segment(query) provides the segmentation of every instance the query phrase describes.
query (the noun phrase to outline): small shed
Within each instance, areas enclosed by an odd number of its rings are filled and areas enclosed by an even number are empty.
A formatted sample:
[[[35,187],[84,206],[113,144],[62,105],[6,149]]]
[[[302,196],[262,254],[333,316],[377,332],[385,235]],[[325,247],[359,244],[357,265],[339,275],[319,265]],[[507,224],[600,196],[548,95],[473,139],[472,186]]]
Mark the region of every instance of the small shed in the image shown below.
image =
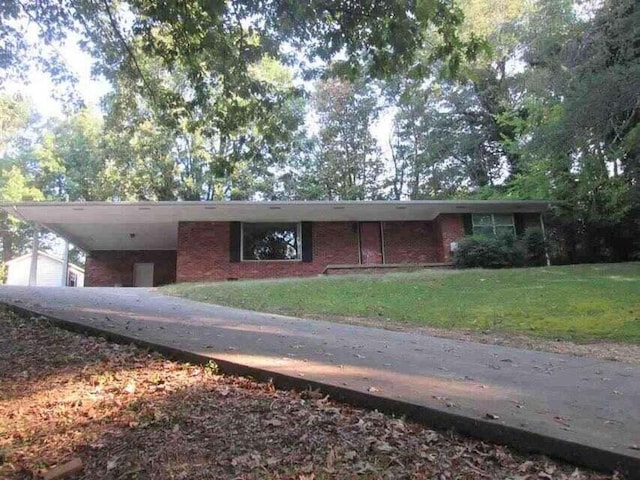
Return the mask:
[[[36,283],[37,286],[62,286],[62,271],[64,264],[63,259],[57,257],[47,253],[40,251],[38,253]],[[26,254],[6,262],[7,270],[6,285],[16,285],[29,286],[29,281],[32,257],[32,252]],[[66,286],[75,287],[80,287],[84,286],[84,270],[76,265],[69,263],[66,276]]]

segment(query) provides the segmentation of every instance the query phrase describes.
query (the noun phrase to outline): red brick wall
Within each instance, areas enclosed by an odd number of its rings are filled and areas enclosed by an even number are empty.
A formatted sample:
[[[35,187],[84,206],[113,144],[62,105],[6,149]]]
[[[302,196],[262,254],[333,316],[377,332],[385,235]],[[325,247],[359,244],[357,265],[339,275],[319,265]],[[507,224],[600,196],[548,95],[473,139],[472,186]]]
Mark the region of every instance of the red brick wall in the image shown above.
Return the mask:
[[[180,222],[178,230],[177,265],[177,282],[307,276],[321,274],[328,264],[359,264],[358,228],[356,222],[313,222],[313,262],[294,261],[272,262],[229,262],[230,223],[226,222]],[[464,229],[461,215],[444,215],[432,222],[384,222],[385,263],[429,263],[450,261],[449,243],[464,236]]]
[[[359,262],[357,227],[354,222],[321,222],[313,224],[313,262],[296,261],[268,262],[230,262],[229,255],[230,224],[226,222],[180,222],[178,230],[177,265],[177,282],[253,278],[262,278],[308,276],[321,274],[327,264],[351,264]]]
[[[405,221],[403,222],[383,222],[383,229],[385,248],[385,263],[390,264],[419,263],[432,263],[441,262],[441,250],[439,229],[437,222],[421,221]]]
[[[144,263],[149,262],[154,263],[154,285],[160,285],[174,283],[176,279],[176,251],[172,250],[162,251],[93,251],[87,256],[85,268],[85,286],[112,286],[116,285],[133,286],[133,264],[139,262]]]
[[[436,221],[439,227],[440,246],[439,253],[441,260],[448,263],[452,261],[452,253],[450,249],[451,242],[457,242],[465,235],[463,218],[461,214],[444,214],[437,217]]]

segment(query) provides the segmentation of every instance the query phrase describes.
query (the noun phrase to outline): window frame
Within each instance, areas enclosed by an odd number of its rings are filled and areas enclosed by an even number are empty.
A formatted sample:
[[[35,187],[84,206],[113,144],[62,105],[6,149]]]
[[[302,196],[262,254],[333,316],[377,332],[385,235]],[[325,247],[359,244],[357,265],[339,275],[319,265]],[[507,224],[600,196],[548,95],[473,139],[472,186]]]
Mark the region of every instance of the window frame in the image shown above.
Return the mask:
[[[483,235],[476,233],[476,227],[482,227],[486,228],[491,226],[493,233],[494,238],[498,236],[496,229],[496,227],[512,227],[514,238],[517,234],[516,232],[515,217],[513,213],[472,213],[471,217],[472,229],[472,235]],[[480,224],[476,224],[475,220],[476,216],[481,216],[479,215],[491,216],[491,224],[482,225]],[[511,224],[496,224],[496,215],[500,215],[504,216],[509,215],[511,219]]]
[[[254,263],[258,262],[262,263],[273,262],[302,262],[303,253],[302,252],[303,247],[302,236],[302,222],[298,221],[299,222],[240,222],[240,262],[250,262]],[[297,257],[290,259],[244,259],[244,228],[245,224],[286,224],[288,223],[296,225],[296,231],[297,243],[299,247],[297,250]]]

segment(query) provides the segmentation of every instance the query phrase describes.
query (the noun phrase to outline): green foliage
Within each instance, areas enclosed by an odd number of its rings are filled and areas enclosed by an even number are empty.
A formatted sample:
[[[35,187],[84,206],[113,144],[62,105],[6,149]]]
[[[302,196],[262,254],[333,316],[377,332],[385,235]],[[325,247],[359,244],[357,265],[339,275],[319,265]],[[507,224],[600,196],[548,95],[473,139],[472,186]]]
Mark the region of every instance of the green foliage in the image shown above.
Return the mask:
[[[300,162],[297,176],[300,182],[297,197],[313,199],[351,200],[378,199],[381,194],[381,178],[384,167],[378,148],[370,132],[370,128],[378,113],[377,98],[373,89],[361,82],[355,83],[339,79],[331,79],[316,83],[316,89],[312,100],[319,128],[318,134],[313,140],[313,148],[308,157]]]
[[[494,239],[483,237],[467,237],[460,241],[454,255],[454,263],[457,268],[495,268],[508,266],[505,256],[500,244]]]
[[[268,198],[274,197],[275,177],[273,170],[282,166],[286,159],[293,156],[300,135],[303,116],[301,99],[297,90],[293,87],[291,70],[272,58],[266,58],[250,66],[250,74],[262,82],[267,99],[228,97],[222,92],[211,92],[206,101],[206,107],[190,114],[189,118],[166,122],[166,111],[155,104],[150,104],[125,80],[121,81],[117,90],[109,99],[107,120],[107,147],[114,175],[122,177],[123,181],[119,183],[119,198],[143,198],[151,200],[248,199],[259,193]],[[185,104],[192,94],[183,68],[166,72],[157,59],[145,57],[146,62],[140,66],[156,79],[156,90],[177,104]],[[232,126],[221,122],[218,112],[220,108],[226,111],[235,110],[237,123]],[[268,104],[268,110],[263,110],[265,100]]]
[[[30,113],[30,105],[24,99],[19,96],[11,96],[4,94],[0,94],[0,155],[2,155],[17,133],[25,127],[29,119]]]
[[[494,268],[536,266],[545,265],[548,246],[541,230],[536,228],[529,228],[521,235],[517,237],[507,234],[496,237],[474,236],[465,237],[459,242],[458,247],[454,255],[454,263],[457,268]]]
[[[261,2],[242,0],[231,2],[201,0],[185,2],[160,2],[153,0],[128,0],[123,2],[80,0],[64,0],[51,7],[48,3],[5,0],[0,15],[0,36],[4,40],[0,56],[0,73],[23,74],[30,64],[37,62],[58,81],[71,77],[54,46],[74,35],[80,37],[82,45],[98,59],[96,69],[112,80],[125,79],[149,102],[165,112],[168,124],[186,118],[207,106],[212,95],[225,97],[227,107],[213,105],[219,128],[226,132],[244,124],[245,120],[269,112],[269,99],[264,82],[250,75],[250,67],[268,57],[278,58],[286,48],[294,48],[310,61],[319,58],[328,62],[339,53],[344,53],[346,70],[354,74],[361,72],[380,77],[403,71],[414,63],[416,52],[423,46],[428,31],[433,31],[437,42],[430,55],[447,63],[451,71],[456,71],[461,62],[474,55],[480,42],[474,35],[462,40],[458,32],[463,19],[462,11],[447,0],[426,0],[408,3],[402,0],[345,2],[341,0],[269,0]],[[185,82],[193,96],[184,103],[156,89],[156,78],[145,71],[140,51],[158,60],[164,69],[183,68]],[[35,44],[19,28],[21,22],[33,22],[40,41]],[[243,104],[244,100],[257,101],[258,109]]]
[[[31,201],[36,201],[43,200],[44,196],[41,191],[34,186],[29,184],[29,182],[18,165],[12,165],[5,169],[0,171],[0,201],[6,202]]]
[[[546,264],[546,258],[548,250],[548,246],[541,229],[529,228],[523,234],[521,240],[525,253],[525,264],[528,266],[541,266]]]
[[[220,371],[218,364],[214,361],[213,360],[209,360],[204,366],[204,371],[207,375],[212,376],[217,375],[221,372]]]
[[[471,236],[463,238],[459,243],[454,255],[454,263],[457,268],[490,268],[519,267],[524,266],[528,252],[525,250],[526,246],[521,240],[516,238],[512,235],[503,235],[496,237]]]
[[[45,133],[41,144],[31,151],[35,161],[32,166],[36,184],[47,198],[71,201],[80,200],[103,200],[110,197],[109,185],[102,176],[106,167],[102,145],[102,118],[95,113],[87,110],[82,110],[54,126],[51,131]]]

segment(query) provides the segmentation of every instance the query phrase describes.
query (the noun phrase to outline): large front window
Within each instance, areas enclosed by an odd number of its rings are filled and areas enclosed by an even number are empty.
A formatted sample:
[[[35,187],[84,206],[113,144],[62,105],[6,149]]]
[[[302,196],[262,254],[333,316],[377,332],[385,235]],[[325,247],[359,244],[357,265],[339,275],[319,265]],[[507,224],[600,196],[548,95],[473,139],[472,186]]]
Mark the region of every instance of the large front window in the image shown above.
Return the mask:
[[[512,214],[472,214],[473,230],[473,235],[480,235],[490,237],[499,236],[505,234],[515,235],[515,229],[514,218]]]
[[[301,257],[301,236],[299,223],[242,223],[242,260],[247,261],[282,260],[299,260]]]

